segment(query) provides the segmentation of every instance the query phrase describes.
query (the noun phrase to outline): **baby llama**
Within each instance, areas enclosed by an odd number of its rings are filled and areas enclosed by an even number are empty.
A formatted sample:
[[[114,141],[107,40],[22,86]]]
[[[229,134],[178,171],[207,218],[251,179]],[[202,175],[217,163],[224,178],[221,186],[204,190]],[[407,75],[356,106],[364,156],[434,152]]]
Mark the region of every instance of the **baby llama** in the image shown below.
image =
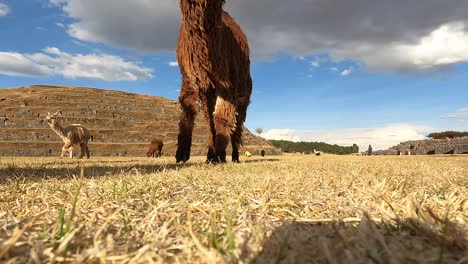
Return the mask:
[[[57,111],[55,114],[47,113],[46,119],[47,123],[58,136],[62,139],[64,143],[60,157],[62,158],[67,150],[69,153],[69,157],[72,158],[73,156],[73,146],[79,144],[81,151],[79,158],[83,158],[85,151],[88,159],[90,156],[89,149],[87,144],[91,137],[89,130],[83,126],[79,124],[73,124],[63,127],[61,126],[59,121],[62,117],[61,111]]]

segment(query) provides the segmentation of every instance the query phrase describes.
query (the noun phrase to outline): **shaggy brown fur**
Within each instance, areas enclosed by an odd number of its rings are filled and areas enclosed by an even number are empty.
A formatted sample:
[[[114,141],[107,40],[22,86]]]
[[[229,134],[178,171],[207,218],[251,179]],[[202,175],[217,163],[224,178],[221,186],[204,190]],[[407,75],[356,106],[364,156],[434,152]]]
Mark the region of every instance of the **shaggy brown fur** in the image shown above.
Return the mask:
[[[151,142],[151,143],[147,152],[147,157],[157,157],[155,158],[161,157],[162,152],[163,144],[162,140],[157,139],[153,139]]]
[[[224,0],[180,0],[180,6],[182,14],[182,25],[180,29],[177,52],[177,57],[182,77],[182,82],[179,100],[182,110],[179,125],[178,147],[176,155],[176,162],[189,160],[195,116],[198,110],[200,102],[206,120],[208,124],[208,147],[207,162],[226,162],[226,148],[230,139],[232,146],[232,162],[239,162],[239,148],[242,143],[242,134],[243,124],[246,118],[246,111],[249,104],[252,87],[250,71],[249,49],[247,39],[238,25],[230,15],[223,11]]]
[[[59,120],[62,116],[59,111],[53,114],[47,113],[46,120],[49,126],[53,129],[56,134],[60,136],[64,143],[60,157],[64,156],[65,152],[69,151],[69,157],[72,158],[73,156],[73,146],[79,144],[81,152],[79,158],[83,158],[85,151],[88,159],[90,156],[88,145],[87,145],[91,135],[88,129],[83,126],[79,124],[74,124],[63,127],[60,125]]]

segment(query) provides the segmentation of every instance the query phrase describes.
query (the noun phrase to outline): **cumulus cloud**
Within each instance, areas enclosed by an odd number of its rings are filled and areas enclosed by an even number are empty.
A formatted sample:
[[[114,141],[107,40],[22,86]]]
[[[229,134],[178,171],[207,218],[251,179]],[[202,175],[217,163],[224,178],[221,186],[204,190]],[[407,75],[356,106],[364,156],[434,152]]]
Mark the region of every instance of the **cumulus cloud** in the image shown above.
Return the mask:
[[[68,32],[71,36],[81,40],[95,42],[106,43],[121,48],[128,48],[143,51],[174,51],[177,41],[178,30],[180,26],[180,19],[178,1],[170,0],[156,0],[152,1],[144,0],[135,0],[131,1],[123,0],[69,0],[62,4],[63,10],[71,17],[79,21],[68,26]],[[111,7],[112,12],[109,11]]]
[[[10,13],[10,9],[9,8],[6,4],[0,3],[0,17],[8,15]]]
[[[0,74],[14,76],[48,76],[52,74],[51,69],[46,66],[37,63],[32,60],[23,54],[11,52],[0,52]]]
[[[62,51],[55,47],[47,47],[41,53],[25,54],[10,52],[0,52],[0,74],[16,76],[33,76],[37,77],[44,76],[60,75],[69,78],[88,78],[99,79],[107,81],[132,81],[148,79],[153,77],[153,69],[142,67],[137,63],[126,61],[120,57],[106,54],[70,54]]]
[[[293,5],[289,1],[275,0],[239,0],[227,2],[226,8],[237,20],[248,36],[254,57],[258,59],[270,59],[276,52],[286,52],[301,58],[312,55],[328,53],[335,62],[350,59],[360,61],[368,69],[374,71],[387,71],[403,73],[431,69],[451,64],[468,61],[468,1],[455,1],[425,0],[425,2],[397,0],[391,2],[385,1],[363,0],[348,1],[334,0],[296,0]],[[65,13],[76,21],[68,26],[68,31],[71,36],[81,40],[106,43],[116,47],[155,52],[162,51],[174,51],[180,23],[178,1],[170,0],[133,0],[49,0],[62,6]]]
[[[419,140],[424,139],[426,135],[436,130],[434,128],[427,126],[416,126],[408,124],[390,124],[386,126],[370,128],[355,128],[328,130],[308,130],[286,129],[273,129],[263,132],[261,136],[269,139],[297,141],[308,141],[325,142],[331,144],[336,144],[344,146],[350,146],[353,144],[357,144],[361,151],[366,150],[369,144],[371,144],[375,150],[383,150],[408,140]]]
[[[168,63],[169,66],[174,67],[178,67],[178,62],[176,61],[172,61]]]

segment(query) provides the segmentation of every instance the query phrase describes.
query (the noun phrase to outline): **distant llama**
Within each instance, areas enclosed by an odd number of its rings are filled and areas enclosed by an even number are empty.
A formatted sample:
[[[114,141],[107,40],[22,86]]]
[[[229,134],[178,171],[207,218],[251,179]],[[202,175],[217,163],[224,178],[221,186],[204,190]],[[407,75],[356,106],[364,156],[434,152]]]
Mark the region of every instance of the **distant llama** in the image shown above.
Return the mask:
[[[316,151],[314,148],[313,151],[316,156],[319,156],[323,153],[320,151]]]
[[[176,162],[186,162],[190,157],[194,120],[200,104],[208,126],[208,143],[207,162],[214,163],[226,163],[226,148],[230,139],[232,147],[232,162],[239,162],[239,149],[242,144],[242,132],[252,90],[252,82],[250,74],[250,54],[247,39],[239,26],[229,14],[223,11],[224,0],[180,0],[180,5],[182,16],[182,23],[179,34],[177,53],[177,57],[182,77],[182,82],[179,100],[182,111],[180,116],[178,142],[176,157]]]
[[[162,152],[163,144],[162,140],[157,139],[153,139],[151,142],[151,143],[147,152],[147,157],[157,157],[155,158],[161,157]]]
[[[73,153],[74,145],[79,144],[81,152],[79,158],[81,159],[86,154],[87,158],[89,158],[90,154],[88,146],[88,142],[91,137],[89,130],[83,126],[79,124],[73,124],[63,127],[61,126],[59,121],[62,117],[61,111],[57,111],[55,114],[47,113],[46,119],[47,123],[58,136],[62,139],[64,143],[60,157],[62,158],[67,150],[69,153],[69,157],[73,159]]]

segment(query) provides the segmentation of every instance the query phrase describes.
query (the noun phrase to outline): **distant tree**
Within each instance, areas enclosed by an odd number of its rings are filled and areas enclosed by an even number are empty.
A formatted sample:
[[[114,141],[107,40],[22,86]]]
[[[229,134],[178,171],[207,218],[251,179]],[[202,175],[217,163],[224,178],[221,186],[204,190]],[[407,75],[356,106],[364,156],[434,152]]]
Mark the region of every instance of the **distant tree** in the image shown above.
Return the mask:
[[[468,136],[468,132],[449,131],[443,131],[445,132],[430,133],[427,137],[435,139],[456,138],[459,138],[463,137]]]
[[[359,151],[359,149],[358,145],[354,144],[353,143],[352,149],[352,153],[358,153]]]
[[[359,147],[355,144],[352,146],[348,146],[348,147],[336,145],[336,144],[332,145],[322,142],[294,142],[283,140],[269,140],[274,146],[282,149],[286,153],[291,153],[295,152],[308,153],[306,152],[313,153],[314,149],[318,151],[334,154],[343,155],[355,153],[359,152]]]
[[[255,130],[258,135],[260,136],[263,131],[263,129],[261,128],[256,128],[256,130]]]

